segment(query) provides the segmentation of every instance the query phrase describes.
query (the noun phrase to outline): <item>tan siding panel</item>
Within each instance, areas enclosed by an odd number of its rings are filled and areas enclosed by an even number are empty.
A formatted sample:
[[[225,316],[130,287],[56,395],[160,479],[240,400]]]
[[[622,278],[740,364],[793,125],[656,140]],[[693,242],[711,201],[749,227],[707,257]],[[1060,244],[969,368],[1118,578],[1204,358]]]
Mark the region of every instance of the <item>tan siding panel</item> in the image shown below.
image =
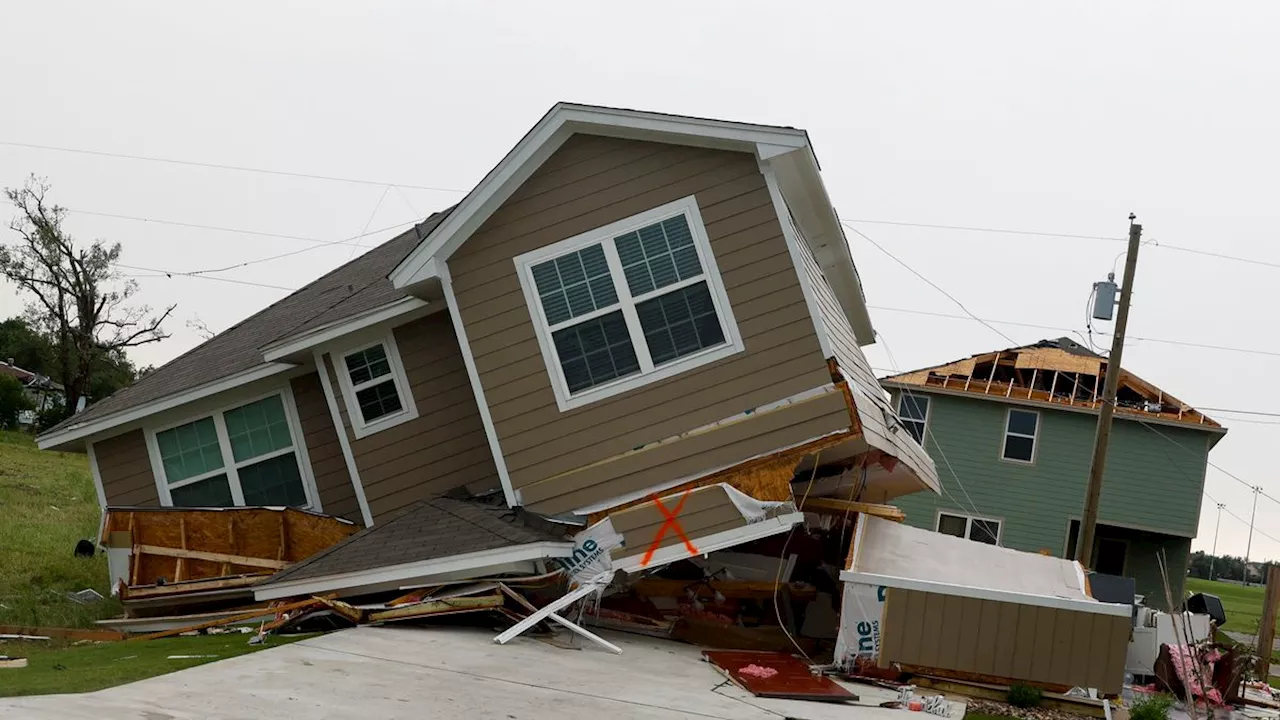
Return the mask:
[[[465,485],[474,489],[492,489],[500,486],[475,399],[466,380],[465,368],[449,314],[436,313],[395,328],[394,332],[419,417],[357,440],[351,431],[344,402],[339,402],[340,414],[376,524],[414,502]],[[334,373],[333,358],[326,358],[326,366],[334,380],[334,392],[341,392]]]
[[[820,398],[749,416],[742,420],[674,442],[622,456],[609,462],[594,465],[574,473],[545,480],[522,489],[526,504],[534,511],[549,514],[557,514],[686,477],[693,477],[751,458],[848,428],[850,419],[840,393],[831,393]]]
[[[318,372],[291,379],[291,384],[306,447],[321,504],[324,512],[358,522],[362,520],[361,512],[341,449],[337,431],[333,424]]]
[[[1119,692],[1129,634],[1126,618],[894,588],[887,593],[885,616],[893,621],[883,624],[880,664],[896,663],[1016,680],[1096,687],[1107,693]]]
[[[156,506],[160,504],[143,431],[139,429],[93,443],[93,447],[108,506]]]

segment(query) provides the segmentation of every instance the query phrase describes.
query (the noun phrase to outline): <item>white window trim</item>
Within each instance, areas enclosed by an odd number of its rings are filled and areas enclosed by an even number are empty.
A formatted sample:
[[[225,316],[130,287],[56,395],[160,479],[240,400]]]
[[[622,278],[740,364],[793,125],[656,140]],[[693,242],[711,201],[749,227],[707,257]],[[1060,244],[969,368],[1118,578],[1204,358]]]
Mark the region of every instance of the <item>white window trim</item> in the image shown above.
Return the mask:
[[[695,195],[681,199],[516,257],[514,261],[559,409],[565,411],[582,406],[644,386],[741,352],[745,349],[700,213]],[[636,310],[636,303],[703,281],[707,283],[725,338],[724,343],[677,359],[657,368],[652,362]],[[623,312],[640,368],[640,372],[570,394],[552,339],[553,328],[567,327],[619,310]],[[675,283],[639,296],[631,295],[613,239],[628,232],[679,215],[686,217],[704,273],[697,278]],[[596,244],[603,248],[618,297],[618,303],[552,326],[546,319],[532,274],[533,266]]]
[[[299,467],[307,502],[303,509],[322,511],[322,506],[305,445],[305,440],[296,408],[291,386],[287,385],[281,388],[226,404],[215,409],[189,416],[177,421],[146,429],[144,435],[160,502],[164,506],[173,506],[170,488],[179,488],[222,474],[227,474],[234,505],[242,508],[245,504],[238,473],[239,468],[292,452]],[[293,445],[239,462],[235,461],[225,423],[224,412],[268,398],[280,395]],[[224,465],[219,469],[181,480],[171,485],[167,481],[157,438],[159,433],[209,417],[213,420]]]
[[[395,339],[393,331],[388,330],[385,334],[374,340],[331,353],[331,355],[352,430],[357,439],[365,437],[416,419],[419,415]],[[380,376],[357,387],[353,385],[345,361],[347,356],[378,345],[383,346],[391,371],[390,375],[402,405],[400,412],[380,417],[370,422],[365,422],[355,395],[357,389],[385,382],[386,376]]]
[[[932,408],[932,398],[925,394],[903,389],[899,394],[896,410],[899,420],[904,426],[909,422],[922,422],[923,426],[919,443],[923,448],[928,437]],[[915,401],[923,400],[925,405],[925,416],[923,421],[907,418],[902,413],[902,408],[903,400],[909,396]]]
[[[1003,548],[1003,532],[1005,521],[1001,518],[971,515],[964,513],[940,508],[935,512],[934,532],[940,532],[940,524],[942,516],[966,519],[965,533],[962,539],[971,540],[970,535],[974,521],[992,522],[997,524],[996,545]]]
[[[1025,465],[1034,465],[1038,456],[1039,445],[1038,436],[1041,425],[1041,415],[1039,411],[1017,408],[1006,409],[1005,428],[1001,436],[1001,441],[998,453],[1001,461]],[[1029,438],[1033,441],[1031,460],[1025,460],[1017,458],[1011,458],[1004,455],[1008,436]],[[1036,416],[1035,433],[1031,435],[1011,431],[1009,427],[1010,417],[1013,411],[1031,414]]]

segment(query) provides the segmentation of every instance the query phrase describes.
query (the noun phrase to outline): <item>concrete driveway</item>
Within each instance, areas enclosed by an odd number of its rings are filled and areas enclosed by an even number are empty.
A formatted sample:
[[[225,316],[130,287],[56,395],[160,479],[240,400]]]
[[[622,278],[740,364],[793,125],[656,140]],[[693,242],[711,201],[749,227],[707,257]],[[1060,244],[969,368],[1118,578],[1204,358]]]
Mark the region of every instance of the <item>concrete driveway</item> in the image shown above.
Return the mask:
[[[632,718],[640,719],[713,718],[748,720],[861,718],[879,720],[903,717],[901,712],[879,708],[878,703],[895,696],[891,691],[860,685],[849,687],[862,698],[860,706],[759,699],[731,685],[689,645],[619,633],[607,637],[625,650],[620,657],[579,641],[580,649],[564,649],[523,637],[504,647],[492,643],[492,633],[466,628],[364,627],[333,633],[265,651],[93,693],[0,700],[0,717],[60,720],[228,718],[318,719],[325,718],[490,718],[501,720]],[[963,718],[963,707],[956,708],[951,717]]]

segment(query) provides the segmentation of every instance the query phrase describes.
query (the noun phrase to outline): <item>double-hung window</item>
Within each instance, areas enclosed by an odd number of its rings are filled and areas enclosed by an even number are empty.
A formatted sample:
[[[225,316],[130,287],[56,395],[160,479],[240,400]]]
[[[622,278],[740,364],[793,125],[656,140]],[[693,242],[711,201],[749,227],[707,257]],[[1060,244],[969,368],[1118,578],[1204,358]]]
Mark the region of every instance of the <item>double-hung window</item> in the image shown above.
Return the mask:
[[[314,506],[314,492],[305,478],[305,464],[298,447],[300,431],[281,392],[251,402],[155,432],[151,435],[154,466],[158,469],[162,497],[171,505],[183,507],[218,507],[266,505],[303,507]]]
[[[1034,463],[1038,431],[1039,412],[1020,410],[1010,408],[1006,420],[1006,428],[1001,457],[1006,460],[1024,463]]]
[[[359,438],[416,418],[417,412],[393,335],[389,333],[377,341],[337,354],[336,370],[354,433]]]
[[[898,414],[902,424],[917,443],[923,445],[927,427],[927,423],[930,406],[930,397],[904,390],[899,396],[898,409]]]
[[[740,351],[743,347],[694,197],[689,197],[515,258],[515,262],[560,408],[569,409],[652,382]]]
[[[993,545],[999,545],[1001,525],[1000,521],[992,519],[981,518],[970,516],[939,512],[936,530],[941,533]]]

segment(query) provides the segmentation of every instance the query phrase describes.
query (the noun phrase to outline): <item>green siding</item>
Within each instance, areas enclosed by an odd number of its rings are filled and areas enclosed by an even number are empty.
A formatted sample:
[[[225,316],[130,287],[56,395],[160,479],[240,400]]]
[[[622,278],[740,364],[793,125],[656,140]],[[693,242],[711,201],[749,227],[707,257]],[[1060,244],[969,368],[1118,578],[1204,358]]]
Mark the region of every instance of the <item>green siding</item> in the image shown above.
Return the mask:
[[[1039,407],[1040,419],[1034,465],[1000,460],[1006,413],[1010,403],[929,393],[931,403],[925,446],[936,463],[944,492],[941,496],[919,493],[895,499],[912,525],[934,529],[938,508],[1002,520],[1002,545],[1032,552],[1045,550],[1060,557],[1065,551],[1069,519],[1081,516],[1096,421],[1096,415]],[[1210,434],[1202,431],[1159,425],[1154,426],[1165,438],[1134,421],[1117,419],[1110,444],[1098,522],[1180,536],[1170,539],[1170,566],[1181,569],[1174,555],[1197,531]]]

